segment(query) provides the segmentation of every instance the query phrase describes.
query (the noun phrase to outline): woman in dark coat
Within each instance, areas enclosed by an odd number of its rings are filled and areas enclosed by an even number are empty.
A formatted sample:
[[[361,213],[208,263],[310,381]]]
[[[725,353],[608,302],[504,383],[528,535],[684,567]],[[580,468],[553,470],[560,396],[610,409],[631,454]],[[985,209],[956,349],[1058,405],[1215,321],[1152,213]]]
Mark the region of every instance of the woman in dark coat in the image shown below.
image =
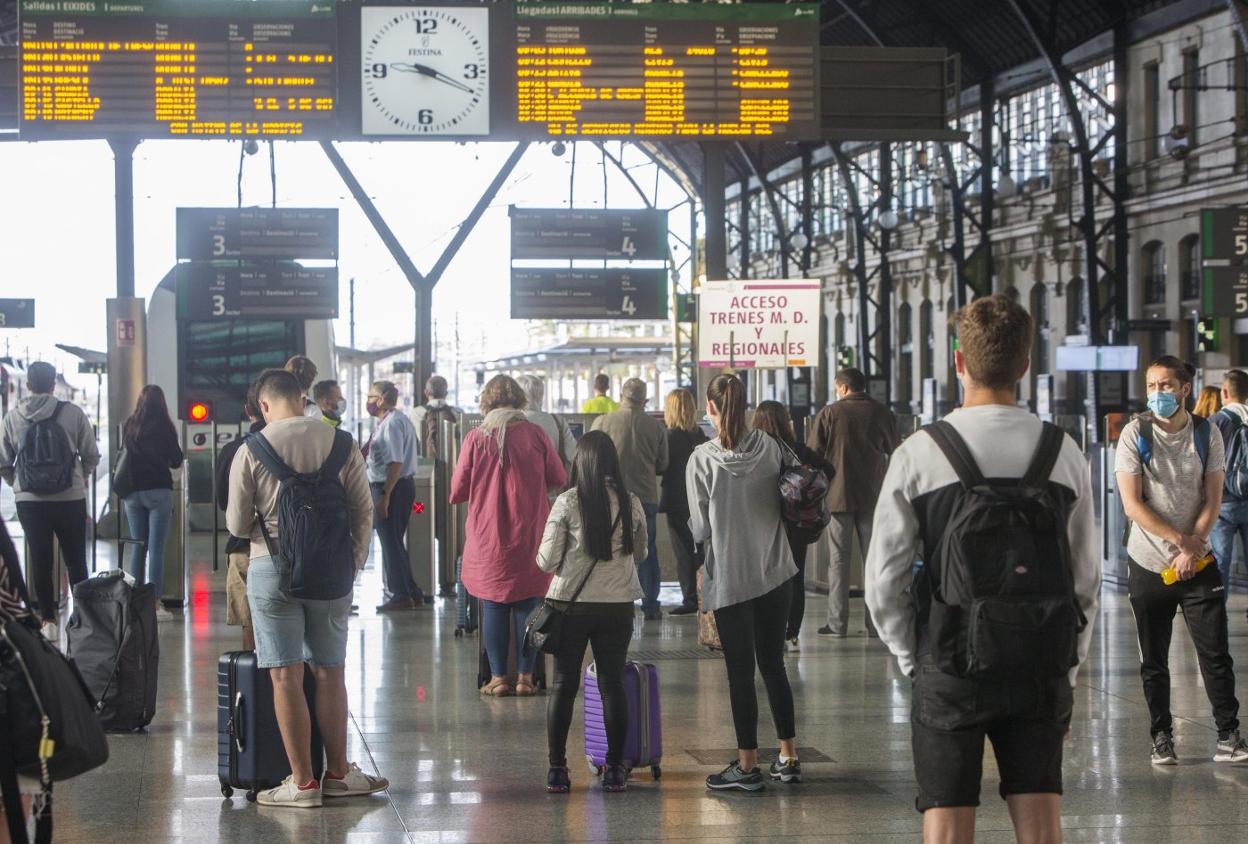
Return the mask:
[[[690,515],[686,487],[686,467],[693,450],[707,440],[696,420],[696,405],[692,394],[683,388],[669,392],[665,402],[665,422],[667,426],[668,452],[668,466],[662,474],[660,512],[666,514],[670,539],[677,558],[678,577],[682,592],[682,605],[669,613],[673,615],[693,614],[697,611],[696,573],[702,562],[701,547],[695,544],[688,524]]]

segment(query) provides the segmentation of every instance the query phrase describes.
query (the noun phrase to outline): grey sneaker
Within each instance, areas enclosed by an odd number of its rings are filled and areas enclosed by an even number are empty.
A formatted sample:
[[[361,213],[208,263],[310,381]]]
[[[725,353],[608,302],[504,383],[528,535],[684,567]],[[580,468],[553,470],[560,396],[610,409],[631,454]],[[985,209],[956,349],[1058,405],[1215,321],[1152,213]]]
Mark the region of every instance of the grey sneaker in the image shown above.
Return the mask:
[[[1235,730],[1220,736],[1218,742],[1214,758],[1215,762],[1238,764],[1248,763],[1248,740],[1241,738],[1239,730]]]
[[[798,783],[802,782],[802,775],[801,771],[800,760],[795,759],[783,764],[778,756],[777,761],[773,761],[769,769],[769,774],[771,778],[787,784]]]
[[[733,761],[721,772],[707,777],[706,782],[707,788],[715,791],[738,790],[753,792],[762,791],[766,787],[761,771],[756,767],[749,771],[744,771],[740,766],[739,762]]]
[[[1178,760],[1175,753],[1172,733],[1164,730],[1153,737],[1153,748],[1150,762],[1154,765],[1177,765]]]

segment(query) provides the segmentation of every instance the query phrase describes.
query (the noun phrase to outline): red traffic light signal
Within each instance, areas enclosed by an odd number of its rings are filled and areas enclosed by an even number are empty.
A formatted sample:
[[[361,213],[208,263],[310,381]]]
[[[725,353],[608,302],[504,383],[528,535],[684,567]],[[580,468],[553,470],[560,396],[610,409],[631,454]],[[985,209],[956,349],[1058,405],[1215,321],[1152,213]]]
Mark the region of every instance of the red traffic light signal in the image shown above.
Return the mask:
[[[189,404],[187,411],[187,417],[189,421],[196,423],[206,423],[211,421],[212,417],[212,409],[210,404],[202,401],[197,401]]]

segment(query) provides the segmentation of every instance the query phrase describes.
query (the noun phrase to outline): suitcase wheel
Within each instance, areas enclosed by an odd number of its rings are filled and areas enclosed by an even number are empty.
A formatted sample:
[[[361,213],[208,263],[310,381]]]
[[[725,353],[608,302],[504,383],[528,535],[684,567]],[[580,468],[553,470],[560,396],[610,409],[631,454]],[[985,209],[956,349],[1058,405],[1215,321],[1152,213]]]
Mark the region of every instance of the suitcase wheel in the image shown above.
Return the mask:
[[[221,793],[224,798],[228,799],[232,798],[234,792],[232,787],[227,784],[223,784],[221,787]]]
[[[657,782],[661,780],[662,773],[661,766],[656,764],[651,767],[652,776],[655,782]]]
[[[463,627],[456,627],[454,631],[454,638],[461,638],[465,635],[465,631]]]
[[[246,794],[246,798],[248,802],[255,803],[257,799],[258,794],[257,790],[249,790]]]

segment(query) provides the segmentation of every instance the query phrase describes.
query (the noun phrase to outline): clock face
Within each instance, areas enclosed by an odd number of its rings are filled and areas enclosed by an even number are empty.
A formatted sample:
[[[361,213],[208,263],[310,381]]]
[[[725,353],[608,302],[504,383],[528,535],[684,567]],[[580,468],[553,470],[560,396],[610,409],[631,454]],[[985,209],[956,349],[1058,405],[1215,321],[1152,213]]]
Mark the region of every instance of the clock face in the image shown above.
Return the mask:
[[[437,6],[367,7],[362,8],[362,130],[365,135],[440,136],[488,135],[489,131],[489,7],[468,8]]]

